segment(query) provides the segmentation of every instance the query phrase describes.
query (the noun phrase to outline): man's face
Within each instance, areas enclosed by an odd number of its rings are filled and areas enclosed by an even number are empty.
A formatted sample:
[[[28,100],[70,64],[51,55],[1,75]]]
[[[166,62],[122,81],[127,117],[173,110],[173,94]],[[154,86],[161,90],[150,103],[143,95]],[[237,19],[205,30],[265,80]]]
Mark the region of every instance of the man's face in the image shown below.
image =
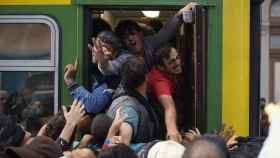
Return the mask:
[[[170,53],[170,55],[168,59],[163,59],[164,65],[164,70],[168,73],[172,75],[177,75],[182,73],[182,69],[180,56],[179,55],[176,49],[175,48],[171,48]]]
[[[141,53],[143,50],[143,36],[142,32],[140,32],[135,30],[130,32],[128,30],[123,36],[123,42],[126,48],[130,51],[134,53]]]

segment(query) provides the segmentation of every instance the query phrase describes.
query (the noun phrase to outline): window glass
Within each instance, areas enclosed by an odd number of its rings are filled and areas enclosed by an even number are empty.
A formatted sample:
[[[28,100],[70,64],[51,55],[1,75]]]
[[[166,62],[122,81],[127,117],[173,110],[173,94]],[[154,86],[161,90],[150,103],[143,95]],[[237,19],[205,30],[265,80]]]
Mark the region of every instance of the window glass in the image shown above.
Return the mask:
[[[56,22],[50,17],[43,15],[0,15],[0,113],[4,112],[5,113],[24,125],[32,134],[36,134],[40,128],[58,109],[58,64],[59,28]],[[7,95],[9,92],[10,96]]]
[[[280,0],[274,0],[273,2],[272,0],[271,14],[272,17],[280,17]]]
[[[11,96],[11,100],[9,104],[9,114],[13,116],[20,121],[25,122],[35,119],[39,120],[42,119],[46,119],[50,116],[53,115],[54,109],[54,72],[33,72],[35,71],[30,72],[26,71],[14,72],[5,72],[1,71],[0,74],[0,89],[5,90],[9,92]]]
[[[41,23],[0,23],[0,60],[51,60],[51,33],[50,28],[47,24]]]

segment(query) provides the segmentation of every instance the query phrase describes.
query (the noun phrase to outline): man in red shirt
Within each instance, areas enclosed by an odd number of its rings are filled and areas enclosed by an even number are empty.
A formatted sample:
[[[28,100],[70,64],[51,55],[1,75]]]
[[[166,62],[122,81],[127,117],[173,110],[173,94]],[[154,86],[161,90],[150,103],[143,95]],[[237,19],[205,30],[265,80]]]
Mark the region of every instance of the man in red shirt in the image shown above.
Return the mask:
[[[157,53],[156,62],[156,66],[152,68],[148,75],[148,81],[152,91],[161,105],[163,106],[164,112],[165,122],[167,130],[167,135],[170,139],[175,141],[180,142],[182,138],[178,130],[176,123],[176,117],[177,117],[174,99],[173,99],[172,95],[176,86],[177,79],[175,78],[182,73],[182,69],[180,56],[175,48],[169,45],[165,45],[159,49]]]

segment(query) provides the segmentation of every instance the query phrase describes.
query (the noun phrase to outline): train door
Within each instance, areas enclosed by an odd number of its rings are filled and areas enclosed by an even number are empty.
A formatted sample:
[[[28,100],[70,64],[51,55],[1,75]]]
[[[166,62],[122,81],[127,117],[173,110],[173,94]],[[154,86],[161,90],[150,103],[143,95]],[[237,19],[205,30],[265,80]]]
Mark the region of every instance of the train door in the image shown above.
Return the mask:
[[[178,113],[178,121],[181,125],[181,129],[184,131],[190,128],[197,127],[202,131],[206,131],[206,79],[207,81],[206,72],[207,36],[207,15],[206,10],[201,6],[197,6],[193,13],[193,21],[190,23],[184,23],[178,31],[176,37],[170,41],[173,45],[174,44],[181,54],[184,65],[183,66],[184,71],[178,91],[178,105],[177,109]],[[93,17],[101,17],[110,23],[113,29],[119,21],[125,19],[132,19],[141,23],[145,21],[138,8],[128,8],[119,9],[113,8],[97,8],[87,7],[85,14],[85,35],[86,41],[90,41],[92,33],[95,28],[91,26]],[[162,8],[160,10],[162,17],[158,18],[164,23],[167,19],[175,14],[179,8]],[[88,72],[87,74],[92,74],[93,71],[96,72],[96,67],[92,66],[88,60],[85,65],[84,70]],[[85,78],[84,83],[88,83],[91,79],[90,75]],[[151,10],[158,10],[158,8],[148,8]],[[87,43],[83,46],[87,49]],[[85,55],[89,60],[89,56]]]
[[[185,100],[183,102],[185,103],[183,107],[180,111],[184,111],[185,116],[184,119],[185,123],[183,125],[185,129],[196,127],[201,131],[205,132],[207,127],[206,120],[207,116],[206,115],[207,111],[206,104],[206,89],[207,73],[206,69],[207,47],[207,14],[206,9],[202,6],[196,6],[196,7],[192,14],[192,22],[183,24],[182,33],[183,35],[178,47],[182,53],[182,57],[184,62],[183,68],[184,72],[182,88],[184,85],[183,91],[180,92]]]

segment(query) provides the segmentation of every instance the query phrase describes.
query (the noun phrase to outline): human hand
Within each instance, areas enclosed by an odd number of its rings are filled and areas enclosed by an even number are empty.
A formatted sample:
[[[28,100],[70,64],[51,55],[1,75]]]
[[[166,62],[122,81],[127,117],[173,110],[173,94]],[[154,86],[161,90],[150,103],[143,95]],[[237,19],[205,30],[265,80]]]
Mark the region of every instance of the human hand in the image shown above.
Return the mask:
[[[93,138],[93,136],[89,134],[85,134],[80,141],[78,148],[80,148],[87,147],[91,142]]]
[[[179,143],[182,141],[182,137],[180,133],[176,130],[170,130],[169,132],[168,130],[167,137],[169,139],[175,141]]]
[[[66,123],[68,123],[72,124],[76,126],[81,119],[82,119],[84,114],[85,114],[84,106],[81,101],[74,100],[69,111],[69,113],[67,110],[65,106],[62,106],[63,113],[66,121]]]
[[[122,137],[120,136],[114,136],[110,139],[113,145],[114,144],[119,144],[124,143]]]
[[[38,133],[37,132],[37,136],[46,136],[46,132],[47,124],[44,124],[40,129]]]
[[[67,86],[69,86],[73,84],[77,70],[78,66],[78,60],[76,57],[74,64],[69,64],[65,66],[64,73],[64,81]]]
[[[121,113],[122,109],[123,108],[119,108],[116,112],[115,117],[112,123],[112,126],[116,127],[114,128],[119,128],[124,121],[127,117],[127,114],[122,115]]]
[[[198,128],[193,129],[195,130],[189,129],[188,132],[184,133],[184,135],[183,135],[185,140],[188,140],[186,141],[191,142],[196,138],[201,136],[200,130],[199,132]]]
[[[232,135],[226,142],[226,143],[228,150],[233,150],[237,148],[238,147],[237,144],[237,139],[236,141],[237,136],[236,135]]]
[[[182,12],[189,11],[190,11],[194,9],[197,4],[198,6],[198,3],[194,2],[192,2],[188,4],[179,10],[176,15],[179,16],[180,16],[184,13]]]
[[[95,64],[97,63],[96,58],[96,54],[94,49],[95,39],[96,38],[92,38],[92,43],[88,43],[88,47],[91,53],[90,56],[91,54],[91,61],[94,65]]]
[[[107,52],[107,46],[105,46],[105,44],[101,41],[98,39],[96,41],[95,39],[93,50],[95,53],[96,62],[99,64],[102,64],[108,61],[108,56],[104,54],[106,53],[104,52]]]

